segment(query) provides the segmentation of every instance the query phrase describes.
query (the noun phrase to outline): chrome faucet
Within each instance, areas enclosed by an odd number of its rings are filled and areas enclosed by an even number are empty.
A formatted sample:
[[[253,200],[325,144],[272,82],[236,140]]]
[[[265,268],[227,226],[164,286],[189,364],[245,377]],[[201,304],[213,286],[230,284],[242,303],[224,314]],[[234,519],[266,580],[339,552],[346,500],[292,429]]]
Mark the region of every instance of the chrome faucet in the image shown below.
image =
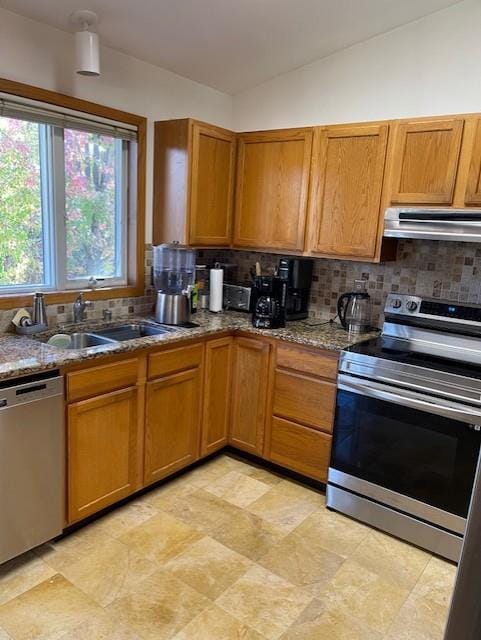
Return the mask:
[[[84,299],[84,295],[81,291],[73,304],[73,313],[74,323],[78,323],[83,321],[86,319],[85,312],[86,314],[86,309],[92,305],[92,302]]]

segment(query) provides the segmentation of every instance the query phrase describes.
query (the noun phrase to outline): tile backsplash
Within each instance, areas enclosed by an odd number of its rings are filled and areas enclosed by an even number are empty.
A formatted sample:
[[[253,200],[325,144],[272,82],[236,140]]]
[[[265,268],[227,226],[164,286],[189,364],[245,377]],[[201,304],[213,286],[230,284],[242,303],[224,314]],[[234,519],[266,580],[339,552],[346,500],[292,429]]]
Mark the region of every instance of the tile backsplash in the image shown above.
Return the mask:
[[[399,242],[396,261],[378,264],[326,259],[315,259],[310,301],[310,316],[314,318],[327,319],[335,316],[337,299],[341,293],[352,290],[355,279],[363,279],[367,281],[373,305],[373,324],[379,326],[383,319],[382,312],[386,295],[393,291],[436,298],[443,298],[455,301],[481,304],[481,244],[453,242],[404,240]],[[87,313],[88,319],[100,319],[104,309],[111,309],[114,318],[129,315],[144,315],[151,312],[154,302],[151,280],[152,246],[146,244],[145,261],[145,291],[142,297],[96,300]],[[199,250],[197,261],[211,266],[217,261],[234,265],[233,276],[238,282],[249,281],[249,270],[259,259],[264,273],[271,273],[278,263],[279,255],[274,254],[232,250]],[[73,318],[72,304],[46,306],[50,326],[71,322]],[[0,332],[11,330],[11,320],[17,309],[0,311]]]
[[[401,240],[398,245],[396,261],[378,264],[326,259],[315,259],[310,301],[310,315],[315,318],[329,319],[336,314],[336,302],[340,294],[352,290],[355,279],[367,280],[373,306],[373,325],[382,325],[384,304],[387,293],[394,291],[456,301],[481,304],[481,245],[457,242]],[[279,255],[244,251],[222,251],[207,250],[199,252],[200,261],[212,264],[216,260],[235,264],[237,281],[249,280],[249,268],[259,259],[264,273],[272,273],[272,269],[278,264]]]
[[[145,286],[144,295],[139,297],[98,300],[93,301],[92,306],[86,310],[87,319],[101,319],[104,309],[110,309],[112,313],[112,318],[139,315],[144,315],[151,312],[154,302],[153,292],[151,283],[152,245],[146,245],[145,252]],[[67,303],[58,305],[47,305],[47,315],[49,326],[53,327],[63,323],[73,322],[73,310],[72,303]],[[12,330],[11,320],[18,309],[10,309],[8,310],[0,310],[0,332],[4,332]],[[88,292],[85,297],[88,299]]]

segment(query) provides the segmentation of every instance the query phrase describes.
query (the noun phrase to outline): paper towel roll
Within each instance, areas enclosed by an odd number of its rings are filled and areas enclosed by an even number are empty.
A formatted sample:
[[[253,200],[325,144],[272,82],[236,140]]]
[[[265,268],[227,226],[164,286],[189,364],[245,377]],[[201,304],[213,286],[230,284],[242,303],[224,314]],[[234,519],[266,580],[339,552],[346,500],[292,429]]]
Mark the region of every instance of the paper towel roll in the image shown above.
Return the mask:
[[[210,285],[209,308],[210,312],[220,312],[223,308],[223,269],[217,267],[210,269]]]

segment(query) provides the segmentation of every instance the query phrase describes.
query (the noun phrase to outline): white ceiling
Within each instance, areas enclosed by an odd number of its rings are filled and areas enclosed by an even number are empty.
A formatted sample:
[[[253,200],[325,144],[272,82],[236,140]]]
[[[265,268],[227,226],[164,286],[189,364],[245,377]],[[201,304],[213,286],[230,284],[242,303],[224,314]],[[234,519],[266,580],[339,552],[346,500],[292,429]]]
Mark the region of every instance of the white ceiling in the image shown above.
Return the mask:
[[[91,9],[99,15],[98,29],[103,44],[224,92],[233,94],[356,43],[454,4],[461,0],[88,0],[0,0],[0,6],[64,30],[74,30],[69,23],[69,16],[75,9]]]

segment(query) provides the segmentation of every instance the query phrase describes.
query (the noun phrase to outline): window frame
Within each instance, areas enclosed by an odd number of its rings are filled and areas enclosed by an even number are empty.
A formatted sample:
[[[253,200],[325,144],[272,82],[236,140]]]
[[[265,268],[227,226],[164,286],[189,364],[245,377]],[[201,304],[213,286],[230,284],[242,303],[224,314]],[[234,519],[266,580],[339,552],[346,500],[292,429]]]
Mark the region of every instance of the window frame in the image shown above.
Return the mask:
[[[74,97],[18,82],[0,78],[0,92],[72,110],[134,126],[137,130],[137,141],[135,145],[135,153],[130,153],[127,161],[122,163],[127,180],[122,183],[127,192],[124,201],[125,207],[129,201],[133,206],[129,207],[128,216],[123,217],[126,224],[122,234],[125,239],[123,248],[127,272],[121,283],[110,279],[106,287],[101,285],[94,289],[86,287],[87,281],[75,281],[68,284],[66,280],[58,283],[59,289],[53,290],[51,285],[54,274],[45,272],[45,280],[51,284],[39,286],[38,290],[44,291],[47,304],[59,304],[73,302],[80,291],[87,291],[89,300],[143,296],[144,290],[145,217],[146,149],[146,138],[147,118]],[[6,291],[0,294],[0,310],[30,305],[32,298],[32,286],[28,284],[29,292],[19,292],[20,288],[17,284],[15,293]],[[59,195],[54,193],[51,176],[41,175],[43,199],[47,199],[49,204]],[[44,228],[44,238],[48,236],[55,248],[55,261],[59,259],[59,244],[62,234],[55,234],[55,229],[50,228],[48,232]],[[44,145],[49,153],[48,147],[54,147],[55,132],[53,134],[51,144]],[[135,194],[130,187],[131,182],[135,183]],[[47,217],[44,212],[44,225]]]
[[[55,253],[57,281],[60,290],[90,290],[89,283],[89,278],[67,279],[66,226],[65,222],[66,200],[65,196],[64,129],[57,127],[51,127],[51,143],[54,173],[58,177],[63,177],[56,186],[54,211],[55,215],[56,249]],[[129,153],[128,142],[116,138],[116,153],[115,212],[117,227],[120,231],[116,233],[116,256],[122,255],[120,275],[103,279],[99,278],[99,287],[107,287],[126,286],[128,282],[127,268],[128,264],[128,248],[127,244],[129,208],[129,185],[130,181],[128,173]],[[91,273],[88,277],[97,277],[101,274]]]

